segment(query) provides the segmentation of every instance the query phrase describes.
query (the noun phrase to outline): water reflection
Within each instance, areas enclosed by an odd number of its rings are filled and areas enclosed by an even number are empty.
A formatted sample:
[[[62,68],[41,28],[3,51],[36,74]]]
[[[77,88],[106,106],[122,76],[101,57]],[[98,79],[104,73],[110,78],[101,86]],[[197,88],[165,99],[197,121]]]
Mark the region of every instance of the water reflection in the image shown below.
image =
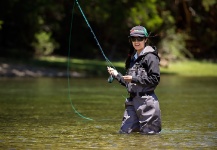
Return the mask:
[[[199,149],[215,149],[217,145],[217,118],[215,117],[217,112],[216,103],[217,96],[216,92],[217,84],[217,78],[200,78],[186,77],[164,76],[156,92],[159,97],[162,113],[163,129],[160,135],[150,136],[141,135],[138,133],[127,135],[118,134],[124,107],[124,99],[127,95],[122,87],[116,81],[109,85],[106,79],[70,79],[71,88],[70,93],[73,105],[80,113],[93,119],[93,121],[83,119],[76,114],[71,107],[68,95],[67,79],[37,78],[39,79],[10,78],[0,79],[2,87],[0,90],[0,114],[0,149]]]

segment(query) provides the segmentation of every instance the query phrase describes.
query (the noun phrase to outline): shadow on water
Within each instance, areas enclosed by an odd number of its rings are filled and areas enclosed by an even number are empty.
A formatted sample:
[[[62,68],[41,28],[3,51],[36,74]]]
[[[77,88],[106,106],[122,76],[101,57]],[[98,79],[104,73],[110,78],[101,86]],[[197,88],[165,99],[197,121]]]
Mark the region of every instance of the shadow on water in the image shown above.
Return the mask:
[[[59,78],[9,78],[0,79],[2,87],[0,90],[0,114],[0,149],[131,149],[215,149],[217,145],[217,119],[216,115],[217,111],[216,105],[217,93],[216,95],[217,83],[217,78],[202,77],[204,78],[194,77],[162,76],[161,82],[156,91],[159,99],[162,113],[163,129],[161,134],[152,136],[141,135],[137,133],[126,135],[118,134],[124,108],[124,100],[127,95],[124,88],[115,81],[111,84],[107,83],[107,79],[70,79],[70,96],[68,93],[68,83],[67,79]],[[72,106],[80,113],[86,117],[94,119],[91,121],[82,118],[73,111]],[[69,95],[72,101],[69,100]]]

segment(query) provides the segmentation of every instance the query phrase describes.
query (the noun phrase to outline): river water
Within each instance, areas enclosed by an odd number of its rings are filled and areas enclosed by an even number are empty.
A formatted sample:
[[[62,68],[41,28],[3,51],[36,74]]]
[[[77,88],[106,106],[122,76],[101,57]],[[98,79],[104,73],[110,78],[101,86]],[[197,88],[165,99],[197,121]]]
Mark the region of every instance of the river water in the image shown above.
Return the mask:
[[[112,83],[107,83],[107,79],[103,78],[90,78],[84,79],[76,78],[72,78],[68,80],[64,78],[0,78],[0,93],[0,149],[18,150],[19,149],[116,149],[124,150],[145,149],[216,149],[217,145],[217,78],[207,77],[191,77],[169,76],[162,76],[160,85],[156,88],[156,93],[159,99],[162,113],[162,121],[163,129],[161,134],[152,136],[148,135],[141,135],[137,133],[126,135],[118,133],[121,122],[124,109],[124,102],[127,95],[124,88],[115,81]]]

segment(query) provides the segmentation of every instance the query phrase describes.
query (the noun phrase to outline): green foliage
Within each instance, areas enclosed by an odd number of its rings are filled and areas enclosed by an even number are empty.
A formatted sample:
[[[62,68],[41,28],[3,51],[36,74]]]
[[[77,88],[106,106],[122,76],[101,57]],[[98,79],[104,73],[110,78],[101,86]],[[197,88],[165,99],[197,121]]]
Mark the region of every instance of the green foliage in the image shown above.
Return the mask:
[[[217,0],[202,0],[202,4],[206,11],[209,11],[210,7],[217,3]]]
[[[99,0],[78,0],[105,53],[111,59],[125,59],[129,47],[128,38],[130,28],[137,25],[145,26],[149,32],[159,33],[161,38],[157,39],[155,45],[159,44],[159,48],[165,57],[182,58],[185,56],[192,57],[192,55],[196,58],[215,58],[217,54],[215,50],[217,41],[216,22],[217,10],[217,0],[201,0],[203,1],[190,0],[192,1],[180,0],[173,1],[169,0],[140,0],[136,1],[124,0],[109,0],[105,1]],[[73,5],[73,1],[69,0],[62,1],[40,0],[23,2],[22,0],[9,1],[0,1],[0,41],[1,55],[7,53],[11,56],[11,54],[17,56],[17,54],[24,55],[28,54],[37,55],[47,55],[52,53],[66,56],[68,53],[68,40],[72,15],[71,13]],[[102,55],[97,46],[90,31],[76,5],[73,17],[72,39],[71,44],[73,51],[72,56],[80,58],[103,59]]]
[[[4,21],[0,20],[0,31],[2,28],[3,22]]]
[[[128,17],[129,22],[128,22],[131,27],[137,25],[142,25],[149,29],[155,30],[160,27],[163,22],[162,18],[160,17],[158,12],[157,9],[157,1],[155,0],[150,0],[152,1],[135,2],[135,6],[130,8],[129,19]]]
[[[54,50],[54,49],[58,47],[58,44],[53,40],[51,35],[53,34],[49,33],[43,31],[35,34],[36,42],[33,42],[32,44],[35,50],[35,54],[38,56],[39,55],[47,55],[51,54]]]
[[[167,10],[163,10],[162,12],[161,10],[161,17],[163,21],[163,29],[166,30],[172,28],[170,27],[174,27],[175,21],[175,20],[174,16],[173,16],[171,11]]]
[[[212,0],[206,1],[208,0],[203,0],[201,1],[194,1],[192,4],[193,11],[192,15],[191,24],[191,29],[189,33],[188,33],[192,40],[186,44],[188,45],[186,46],[190,47],[193,54],[196,58],[202,58],[202,59],[206,58],[210,59],[217,60],[217,50],[216,52],[217,44],[216,46],[217,40],[217,32],[216,28],[217,24],[216,19],[217,13],[216,8],[217,10],[217,0]]]
[[[186,45],[185,40],[189,39],[188,38],[188,36],[186,34],[182,33],[175,33],[175,29],[173,28],[166,30],[166,34],[164,38],[162,39],[160,43],[160,47],[161,47],[159,51],[162,55],[162,57],[169,59],[167,60],[172,60],[183,59],[187,56],[192,58],[193,57],[191,53],[186,49]]]

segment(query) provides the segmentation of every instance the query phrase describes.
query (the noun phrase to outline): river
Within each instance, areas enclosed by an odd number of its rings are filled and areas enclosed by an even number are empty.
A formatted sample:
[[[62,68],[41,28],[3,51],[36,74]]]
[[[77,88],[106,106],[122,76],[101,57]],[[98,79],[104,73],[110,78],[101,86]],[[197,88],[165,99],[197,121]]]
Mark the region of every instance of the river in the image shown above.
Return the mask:
[[[118,132],[121,122],[124,109],[124,102],[127,95],[125,88],[115,81],[108,83],[106,78],[72,78],[68,80],[65,78],[0,78],[0,93],[0,149],[97,149],[119,149],[123,150],[146,149],[215,149],[217,146],[217,86],[217,78],[207,77],[184,77],[172,76],[162,76],[161,81],[155,92],[159,99],[162,115],[162,132],[158,135],[141,135],[138,133],[133,133],[128,135],[120,134]]]

